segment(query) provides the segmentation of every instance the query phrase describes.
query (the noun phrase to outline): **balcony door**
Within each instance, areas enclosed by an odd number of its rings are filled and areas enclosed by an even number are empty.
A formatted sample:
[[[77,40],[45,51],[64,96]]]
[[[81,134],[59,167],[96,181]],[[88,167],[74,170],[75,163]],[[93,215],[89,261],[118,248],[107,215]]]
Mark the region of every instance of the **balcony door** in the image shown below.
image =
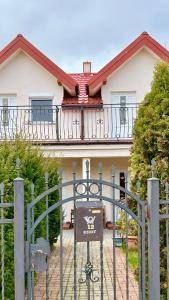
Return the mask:
[[[16,100],[16,96],[14,95],[0,95],[0,138],[2,139],[7,138],[11,138],[15,137],[16,133],[17,125],[17,113]]]
[[[113,138],[129,138],[133,135],[132,134],[133,123],[136,116],[136,93],[134,92],[115,92],[117,93],[112,93],[112,134]]]

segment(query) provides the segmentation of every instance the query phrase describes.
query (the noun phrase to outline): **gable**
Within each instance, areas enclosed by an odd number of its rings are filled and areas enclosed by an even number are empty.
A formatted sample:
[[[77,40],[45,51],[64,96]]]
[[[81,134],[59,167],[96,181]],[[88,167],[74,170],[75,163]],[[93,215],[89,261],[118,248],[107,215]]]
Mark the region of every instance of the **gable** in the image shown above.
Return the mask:
[[[129,60],[125,63],[117,70],[107,78],[106,84],[101,87],[103,101],[111,104],[112,98],[112,93],[121,92],[121,93],[126,92],[136,92],[136,99],[138,103],[143,100],[145,95],[150,91],[152,78],[153,78],[154,66],[159,62],[159,58],[153,54],[145,48],[143,48],[138,52]]]
[[[144,74],[151,80],[152,78],[154,67],[159,61],[160,59],[151,53],[144,48],[135,54],[135,55],[122,65],[114,72],[108,76],[107,81],[108,84],[109,80],[114,80],[118,81],[117,80],[123,81],[122,80],[123,77],[131,81],[135,80],[136,77],[138,81]]]
[[[40,65],[22,51],[20,51],[7,63],[0,69],[0,94],[11,94],[17,95],[17,105],[28,105],[29,103],[28,101],[31,94],[44,95],[53,95],[54,103],[61,105],[63,97],[63,86],[58,85],[55,77],[48,72]]]
[[[91,78],[88,83],[89,91],[90,95],[94,95],[101,86],[106,82],[108,77],[121,67],[124,64],[134,56],[137,52],[146,47],[151,52],[157,57],[162,60],[168,62],[169,62],[169,51],[162,46],[151,37],[148,33],[144,32],[126,48],[112,60],[97,73]]]
[[[76,93],[76,87],[77,83],[67,74],[60,68],[49,59],[41,52],[29,42],[21,35],[19,34],[16,38],[3,49],[0,53],[0,65],[2,64],[6,61],[12,56],[19,50],[23,51],[38,63],[45,69],[55,77],[58,81],[61,84],[66,88],[71,95],[75,95]]]
[[[10,86],[12,90],[13,89],[18,88],[23,89],[21,88],[27,86],[30,88],[32,87],[34,90],[34,86],[37,89],[44,86],[45,87],[47,86],[53,88],[53,86],[58,86],[58,84],[55,77],[45,70],[42,66],[37,63],[22,51],[20,51],[15,55],[0,68],[0,88],[5,87],[3,88]]]

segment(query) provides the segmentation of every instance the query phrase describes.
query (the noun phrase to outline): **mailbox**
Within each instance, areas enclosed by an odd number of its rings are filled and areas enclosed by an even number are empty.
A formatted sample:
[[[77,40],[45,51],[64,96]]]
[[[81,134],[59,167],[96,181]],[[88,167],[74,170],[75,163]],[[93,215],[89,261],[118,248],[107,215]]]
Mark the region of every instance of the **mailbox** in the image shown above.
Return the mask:
[[[102,202],[96,201],[79,201],[81,202],[76,202],[75,207],[75,234],[76,240],[77,242],[94,241],[102,241],[103,239],[103,206]]]
[[[28,261],[27,265],[29,265],[27,272],[28,271],[34,271],[38,273],[39,272],[43,272],[47,270],[47,265],[46,258],[50,256],[50,246],[49,242],[42,237],[41,238],[37,238],[36,243],[30,245],[30,264]]]

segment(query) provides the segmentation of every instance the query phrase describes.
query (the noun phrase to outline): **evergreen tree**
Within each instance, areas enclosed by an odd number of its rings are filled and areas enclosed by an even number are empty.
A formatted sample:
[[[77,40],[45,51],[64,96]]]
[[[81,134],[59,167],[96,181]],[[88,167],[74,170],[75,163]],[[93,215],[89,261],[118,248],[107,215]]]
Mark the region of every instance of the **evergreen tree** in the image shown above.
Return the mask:
[[[25,241],[26,239],[26,211],[27,203],[31,202],[31,184],[33,183],[35,187],[34,189],[35,197],[45,191],[45,179],[44,177],[45,171],[49,171],[49,188],[57,184],[58,184],[57,163],[55,160],[51,163],[49,159],[45,159],[42,152],[36,147],[34,147],[29,143],[16,138],[16,142],[6,141],[0,145],[0,182],[4,182],[5,194],[4,198],[5,202],[14,202],[14,196],[13,181],[18,175],[24,179],[25,215]],[[5,241],[5,300],[14,300],[14,234],[12,225],[4,225]],[[52,244],[59,232],[59,210],[56,210],[49,215],[49,239]],[[42,237],[46,238],[46,233],[45,220],[43,220],[37,228],[35,233],[35,237]],[[42,199],[35,209],[35,220],[46,208],[45,199]],[[57,191],[49,196],[49,207],[55,202],[58,201],[58,193]],[[13,209],[5,209],[5,218],[13,218]],[[20,158],[20,169],[16,171],[16,159]]]
[[[165,63],[159,63],[155,68],[150,94],[148,93],[139,108],[138,115],[134,125],[133,138],[133,144],[131,152],[131,187],[133,191],[136,191],[136,183],[139,179],[141,183],[141,198],[146,200],[147,190],[147,178],[151,177],[151,163],[152,159],[155,159],[155,175],[160,179],[161,185],[161,198],[164,199],[165,195],[164,190],[165,182],[169,182],[169,65]],[[166,255],[163,254],[166,252],[165,222],[161,221],[160,227],[161,257],[161,295],[166,294]]]

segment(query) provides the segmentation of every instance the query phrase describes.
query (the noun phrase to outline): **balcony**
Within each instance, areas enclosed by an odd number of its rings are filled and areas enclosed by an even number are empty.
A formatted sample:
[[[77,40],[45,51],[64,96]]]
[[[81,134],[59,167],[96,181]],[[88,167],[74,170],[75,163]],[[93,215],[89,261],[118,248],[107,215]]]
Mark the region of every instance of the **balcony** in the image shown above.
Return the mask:
[[[38,143],[61,143],[69,144],[80,143],[109,143],[122,141],[123,142],[132,141],[132,133],[135,117],[136,119],[138,108],[138,104],[126,104],[125,107],[118,105],[103,105],[99,107],[88,107],[80,106],[72,107],[52,106],[48,107],[42,106],[37,107],[23,106],[12,107],[6,106],[0,107],[0,140],[2,141],[6,139],[13,139],[18,135],[27,140]]]

